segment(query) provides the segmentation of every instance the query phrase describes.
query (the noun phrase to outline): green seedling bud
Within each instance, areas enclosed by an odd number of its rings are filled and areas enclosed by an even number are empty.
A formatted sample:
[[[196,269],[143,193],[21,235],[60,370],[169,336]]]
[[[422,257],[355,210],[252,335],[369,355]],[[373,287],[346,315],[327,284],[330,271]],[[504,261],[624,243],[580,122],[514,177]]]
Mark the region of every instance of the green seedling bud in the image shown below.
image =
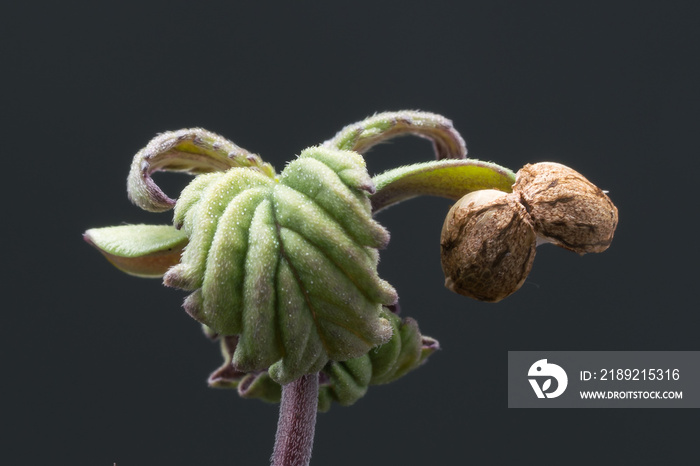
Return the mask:
[[[394,288],[378,276],[379,251],[388,245],[389,232],[372,217],[376,212],[418,195],[431,195],[456,200],[444,223],[440,241],[447,288],[462,294],[495,303],[519,289],[530,271],[538,238],[580,253],[602,251],[610,244],[617,222],[617,210],[604,193],[571,169],[555,164],[526,165],[518,174],[495,164],[466,158],[466,144],[447,118],[426,112],[403,111],[381,113],[346,127],[321,145],[303,151],[279,175],[262,159],[218,135],[196,127],[158,135],[134,157],[127,181],[127,195],[134,204],[150,212],[174,210],[173,225],[126,225],[88,230],[83,237],[119,269],[140,277],[163,277],[163,284],[191,292],[182,307],[203,326],[207,337],[220,340],[224,364],[209,377],[209,386],[236,389],[241,397],[281,403],[278,431],[272,458],[273,466],[309,464],[317,409],[327,411],[332,402],[347,406],[362,398],[370,385],[390,383],[419,367],[439,346],[436,340],[422,335],[414,319],[398,317],[398,297]],[[380,142],[402,135],[415,135],[433,141],[435,161],[401,167],[370,178],[363,155]],[[171,198],[158,187],[151,176],[158,171],[182,172],[195,176],[178,198]]]

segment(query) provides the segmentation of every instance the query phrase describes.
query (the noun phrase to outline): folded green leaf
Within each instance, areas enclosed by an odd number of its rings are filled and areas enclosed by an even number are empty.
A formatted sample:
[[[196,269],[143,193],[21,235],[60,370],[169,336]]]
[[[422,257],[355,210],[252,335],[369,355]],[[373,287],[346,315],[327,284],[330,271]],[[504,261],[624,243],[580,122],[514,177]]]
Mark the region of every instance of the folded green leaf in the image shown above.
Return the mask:
[[[433,161],[405,166],[387,171],[374,177],[376,191],[371,198],[373,213],[407,199],[421,195],[429,195],[449,198],[455,200],[459,199],[470,192],[485,189],[496,189],[506,192],[512,192],[512,186],[515,181],[515,174],[508,169],[492,163],[469,159],[462,160],[447,160]]]
[[[382,305],[391,305],[397,300],[395,290],[377,275],[377,249],[386,246],[389,233],[372,219],[368,194],[373,188],[362,157],[353,152],[317,147],[306,150],[282,172],[279,181],[245,168],[232,168],[222,174],[201,175],[184,190],[175,208],[175,222],[191,237],[180,264],[172,268],[164,278],[165,284],[194,291],[186,300],[185,309],[196,319],[222,335],[240,335],[232,360],[236,369],[247,373],[266,369],[275,381],[284,384],[305,374],[320,371],[330,360],[343,361],[358,357],[390,339],[392,328],[387,319],[380,317]]]
[[[161,277],[172,266],[179,262],[182,252],[188,241],[185,233],[169,225],[141,225],[126,225],[91,229],[86,231],[84,235],[85,240],[100,251],[111,263],[121,270],[129,274],[142,277]]]
[[[329,361],[320,372],[319,402],[318,409],[323,412],[330,409],[332,401],[344,406],[350,406],[364,396],[370,385],[384,384],[394,381],[420,366],[428,356],[438,349],[439,345],[435,339],[421,335],[416,322],[409,318],[403,319],[383,309],[382,316],[392,323],[393,333],[391,340],[362,356],[345,361]],[[266,370],[249,373],[238,371],[234,368],[233,357],[238,341],[236,337],[224,337],[221,341],[221,348],[225,363],[208,378],[210,386],[220,388],[236,388],[242,398],[255,398],[268,402],[276,403],[280,401],[281,387]]]

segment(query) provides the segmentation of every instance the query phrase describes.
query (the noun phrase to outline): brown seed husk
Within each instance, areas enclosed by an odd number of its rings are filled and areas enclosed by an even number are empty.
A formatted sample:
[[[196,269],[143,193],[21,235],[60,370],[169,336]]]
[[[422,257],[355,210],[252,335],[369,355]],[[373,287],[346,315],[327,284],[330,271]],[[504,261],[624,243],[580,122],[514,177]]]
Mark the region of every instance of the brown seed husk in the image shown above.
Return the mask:
[[[517,173],[513,192],[519,195],[531,217],[537,234],[557,245],[580,254],[605,251],[610,244],[618,221],[618,210],[605,193],[575,170],[557,163],[544,162],[526,165]]]
[[[519,289],[524,282],[531,269],[535,254],[536,235],[526,210],[519,200],[518,196],[494,190],[482,190],[465,195],[450,210],[444,222],[441,237],[441,250],[442,266],[446,277],[445,286],[454,292],[480,300],[490,302],[500,301]]]

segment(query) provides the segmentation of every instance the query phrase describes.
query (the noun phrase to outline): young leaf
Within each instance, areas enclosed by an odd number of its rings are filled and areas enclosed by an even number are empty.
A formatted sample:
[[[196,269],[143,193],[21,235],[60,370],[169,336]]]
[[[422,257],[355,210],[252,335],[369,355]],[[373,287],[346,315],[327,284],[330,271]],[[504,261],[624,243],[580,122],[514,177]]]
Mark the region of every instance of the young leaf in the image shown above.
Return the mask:
[[[370,351],[365,355],[345,361],[329,361],[320,372],[319,404],[318,409],[323,412],[329,410],[333,401],[345,407],[351,405],[364,396],[370,385],[389,383],[405,375],[422,364],[427,357],[439,348],[437,341],[429,337],[421,335],[416,322],[410,318],[401,319],[384,308],[381,315],[392,323],[393,333],[390,341]],[[281,386],[271,378],[267,371],[259,371],[248,373],[237,371],[232,364],[238,341],[237,337],[221,337],[221,348],[224,364],[209,377],[209,385],[213,387],[238,389],[239,395],[244,398],[256,398],[268,402],[276,403],[280,401],[281,393]]]
[[[224,171],[233,167],[245,167],[257,170],[269,177],[274,177],[274,169],[268,164],[263,162],[259,156],[251,153],[218,135],[200,128],[192,128],[162,133],[150,141],[148,145],[139,151],[133,159],[127,181],[127,191],[129,198],[133,203],[147,211],[160,212],[170,210],[175,204],[175,200],[167,196],[156,184],[152,178],[152,174],[157,171],[177,171],[195,175],[209,172]]]
[[[443,116],[426,112],[404,110],[395,112],[385,112],[377,114],[362,121],[346,126],[331,139],[325,142],[324,146],[355,152],[363,154],[372,147],[386,140],[405,135],[413,135],[432,140],[435,155],[438,160],[449,158],[454,159],[463,159],[467,152],[465,142],[453,126],[451,121]]]
[[[444,197],[456,200],[473,191],[485,189],[496,189],[506,192],[511,192],[511,188],[515,180],[515,175],[512,171],[492,163],[470,159],[448,160],[433,161],[401,167],[387,171],[374,177],[376,191],[371,198],[373,213],[407,199],[421,195],[428,195]]]
[[[369,180],[362,158],[355,153],[317,147],[306,150],[274,180],[258,172],[242,168],[231,168],[221,176],[204,175],[207,180],[184,192],[176,208],[176,220],[190,236],[190,242],[183,255],[181,263],[167,273],[163,281],[168,285],[194,291],[185,302],[185,309],[196,319],[220,335],[240,335],[232,360],[235,369],[245,372],[267,370],[275,381],[285,384],[305,374],[320,371],[330,360],[343,361],[364,355],[372,348],[390,340],[393,325],[380,316],[382,305],[392,305],[397,300],[395,290],[378,276],[376,249],[387,245],[388,233],[372,219],[367,187]]]
[[[121,270],[129,274],[142,277],[161,277],[172,266],[179,262],[183,249],[188,242],[186,234],[169,225],[141,225],[125,225],[110,227],[89,229],[85,232],[84,239],[98,250],[114,265]]]

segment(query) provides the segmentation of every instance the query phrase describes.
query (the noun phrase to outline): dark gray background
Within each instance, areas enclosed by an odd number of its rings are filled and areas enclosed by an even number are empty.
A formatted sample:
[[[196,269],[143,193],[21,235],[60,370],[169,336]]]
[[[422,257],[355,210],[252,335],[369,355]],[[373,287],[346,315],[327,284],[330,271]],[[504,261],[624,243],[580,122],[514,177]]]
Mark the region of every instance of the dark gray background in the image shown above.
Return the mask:
[[[417,318],[424,333],[440,339],[443,348],[427,365],[391,386],[375,387],[352,408],[339,407],[319,416],[313,465],[377,465],[546,463],[550,452],[578,461],[608,464],[674,464],[697,461],[696,410],[507,410],[507,350],[698,350],[696,292],[698,252],[697,225],[698,35],[693,2],[437,2],[257,2],[255,6],[238,6],[239,2],[39,2],[4,5],[0,33],[2,59],[3,247],[2,401],[3,451],[15,464],[93,466],[265,464],[272,448],[277,408],[206,387],[206,377],[220,362],[218,351],[180,307],[183,293],[118,273],[80,239],[85,228],[128,222],[166,223],[170,217],[144,213],[128,203],[124,185],[132,155],[158,132],[192,126],[209,128],[260,154],[280,171],[294,154],[333,135],[342,126],[378,111],[410,108],[440,113],[452,119],[467,141],[471,156],[499,163],[515,170],[526,163],[546,160],[566,163],[609,192],[621,214],[613,247],[603,254],[581,257],[553,247],[540,248],[529,279],[518,293],[499,304],[481,304],[444,290],[437,239],[449,202],[441,199],[418,199],[381,213],[378,218],[393,233],[391,245],[383,252],[380,273],[398,289],[404,314]],[[371,172],[432,157],[424,140],[404,139],[375,149],[367,156]],[[185,178],[160,176],[175,194]]]

